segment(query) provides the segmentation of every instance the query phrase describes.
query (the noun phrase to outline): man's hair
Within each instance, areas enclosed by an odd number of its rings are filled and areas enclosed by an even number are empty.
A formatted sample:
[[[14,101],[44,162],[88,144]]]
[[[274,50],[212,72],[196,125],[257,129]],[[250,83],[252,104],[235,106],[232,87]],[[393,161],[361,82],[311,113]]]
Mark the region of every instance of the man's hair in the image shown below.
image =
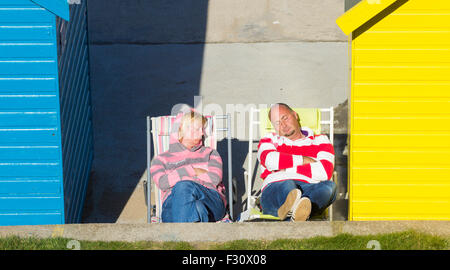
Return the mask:
[[[293,109],[288,105],[284,103],[276,103],[274,104],[273,104],[270,108],[268,112],[268,117],[270,121],[271,119],[271,111],[273,107],[278,106],[283,106],[289,110],[289,111],[293,112]]]

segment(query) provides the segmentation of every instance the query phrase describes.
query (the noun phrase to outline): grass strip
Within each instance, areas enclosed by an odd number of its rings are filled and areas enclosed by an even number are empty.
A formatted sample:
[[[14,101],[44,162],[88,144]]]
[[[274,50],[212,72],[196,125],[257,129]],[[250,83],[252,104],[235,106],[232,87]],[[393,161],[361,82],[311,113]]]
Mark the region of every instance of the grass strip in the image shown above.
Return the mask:
[[[44,239],[31,237],[25,238],[14,236],[4,238],[0,238],[0,250],[66,250],[70,249],[93,250],[365,250],[378,248],[384,250],[449,250],[450,237],[434,236],[430,234],[409,230],[409,231],[385,234],[367,235],[362,236],[358,235],[342,234],[332,237],[315,237],[304,239],[280,239],[271,241],[263,240],[239,240],[221,243],[189,242],[160,242],[146,241],[130,242],[114,241],[110,242],[102,241],[90,241],[76,240],[58,237]]]

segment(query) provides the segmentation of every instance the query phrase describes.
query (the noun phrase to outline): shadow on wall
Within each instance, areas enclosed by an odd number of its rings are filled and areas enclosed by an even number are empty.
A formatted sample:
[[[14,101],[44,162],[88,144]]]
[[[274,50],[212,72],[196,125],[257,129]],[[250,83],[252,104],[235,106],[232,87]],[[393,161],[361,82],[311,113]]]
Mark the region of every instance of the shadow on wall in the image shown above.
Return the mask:
[[[203,59],[208,5],[208,0],[157,0],[147,1],[98,0],[90,1],[88,6],[91,70],[91,80],[94,134],[94,159],[83,216],[83,223],[115,223],[146,170],[146,116],[170,115],[173,104],[183,103],[194,106],[194,99],[199,93]],[[175,33],[183,33],[180,37]]]
[[[232,175],[234,188],[233,193],[233,220],[244,210],[242,206],[244,206],[246,202],[244,196],[246,192],[246,188],[244,176],[244,165],[247,157],[248,151],[248,141],[241,141],[237,139],[232,139],[231,146],[232,144]],[[226,188],[227,196],[228,200],[228,193],[230,189],[228,182],[228,158],[227,154],[228,150],[228,143],[226,139],[222,139],[224,140],[218,141],[217,150],[221,156],[223,161],[223,182]]]

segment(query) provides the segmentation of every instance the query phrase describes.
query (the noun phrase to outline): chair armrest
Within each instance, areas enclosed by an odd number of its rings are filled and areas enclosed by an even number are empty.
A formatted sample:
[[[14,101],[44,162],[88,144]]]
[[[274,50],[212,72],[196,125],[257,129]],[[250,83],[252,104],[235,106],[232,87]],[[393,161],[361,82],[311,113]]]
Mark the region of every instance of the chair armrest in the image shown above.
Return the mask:
[[[333,171],[332,177],[331,179],[337,186],[337,175],[338,177],[337,171]]]

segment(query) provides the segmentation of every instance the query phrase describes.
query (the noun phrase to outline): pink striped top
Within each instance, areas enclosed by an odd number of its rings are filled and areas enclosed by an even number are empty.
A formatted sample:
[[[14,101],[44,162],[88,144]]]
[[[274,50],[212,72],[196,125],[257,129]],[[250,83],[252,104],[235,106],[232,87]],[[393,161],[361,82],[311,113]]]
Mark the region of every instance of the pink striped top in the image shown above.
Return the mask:
[[[178,141],[177,135],[180,124],[179,121],[182,115],[178,115],[172,127],[170,144],[168,151],[162,153],[154,158],[151,165],[150,170],[153,180],[162,193],[162,203],[170,194],[172,189],[177,182],[185,180],[193,181],[206,187],[217,191],[226,205],[225,187],[222,181],[222,160],[218,152],[210,147],[206,147],[201,144],[191,149],[188,149]],[[196,175],[194,168],[199,168],[207,171],[207,173]]]

